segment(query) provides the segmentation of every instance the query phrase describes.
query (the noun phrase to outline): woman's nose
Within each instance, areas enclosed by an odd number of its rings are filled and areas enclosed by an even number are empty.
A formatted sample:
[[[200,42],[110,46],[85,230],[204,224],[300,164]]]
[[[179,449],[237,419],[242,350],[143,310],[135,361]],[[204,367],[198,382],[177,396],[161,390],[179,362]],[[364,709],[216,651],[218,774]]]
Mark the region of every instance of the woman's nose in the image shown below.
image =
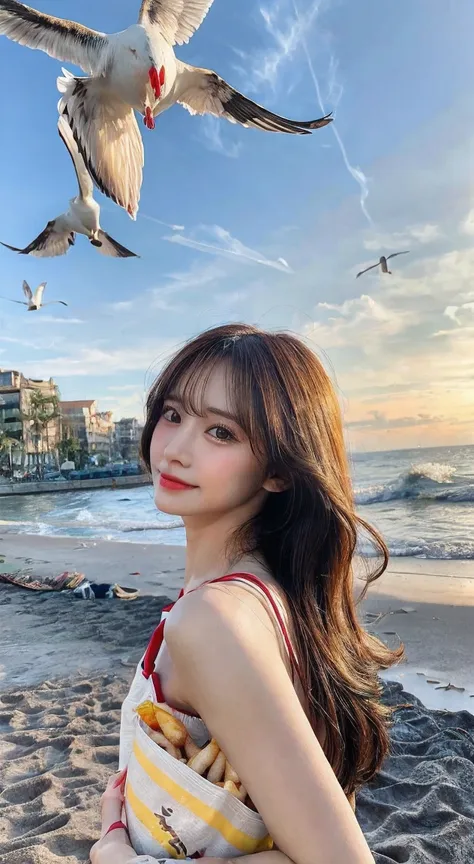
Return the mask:
[[[176,428],[165,447],[163,455],[168,463],[178,462],[185,467],[189,467],[191,463],[191,437],[190,430],[186,428],[184,424],[179,424]]]

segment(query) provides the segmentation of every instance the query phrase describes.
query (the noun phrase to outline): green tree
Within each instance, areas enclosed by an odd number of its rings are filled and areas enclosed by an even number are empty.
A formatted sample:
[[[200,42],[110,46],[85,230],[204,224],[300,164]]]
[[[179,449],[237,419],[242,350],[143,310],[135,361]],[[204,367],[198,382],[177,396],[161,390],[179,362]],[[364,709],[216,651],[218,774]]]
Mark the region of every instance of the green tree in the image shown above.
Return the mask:
[[[8,456],[9,467],[11,471],[13,470],[12,457],[12,450],[21,448],[21,443],[16,439],[11,437],[4,431],[0,430],[0,463],[4,461],[6,456]]]
[[[29,403],[29,411],[22,414],[22,420],[30,423],[30,428],[34,438],[37,471],[40,477],[43,477],[44,463],[44,455],[43,448],[41,445],[42,459],[40,457],[40,442],[42,446],[43,437],[46,437],[46,448],[48,453],[50,452],[49,441],[49,425],[52,420],[59,418],[60,414],[58,397],[54,394],[44,394],[38,389],[34,389],[31,393]]]
[[[78,461],[77,456],[81,448],[81,445],[79,439],[73,436],[64,435],[58,446],[59,457],[61,462],[67,461],[71,461],[75,463]]]
[[[42,433],[45,433],[46,441],[46,452],[50,454],[49,431],[50,423],[60,418],[59,400],[57,396],[52,396],[48,397],[44,396],[41,401],[38,412],[38,416],[42,429]],[[44,453],[43,455],[43,464],[44,462]]]

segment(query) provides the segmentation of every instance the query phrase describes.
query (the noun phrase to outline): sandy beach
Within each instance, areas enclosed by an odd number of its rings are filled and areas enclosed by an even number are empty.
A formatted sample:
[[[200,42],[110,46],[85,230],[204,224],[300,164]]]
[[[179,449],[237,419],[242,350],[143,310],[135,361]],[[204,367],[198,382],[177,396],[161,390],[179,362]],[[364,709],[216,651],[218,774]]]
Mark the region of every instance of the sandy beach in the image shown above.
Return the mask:
[[[107,600],[83,601],[69,593],[38,593],[0,584],[0,863],[16,864],[84,864],[98,831],[98,801],[108,776],[117,766],[120,704],[136,664],[158,619],[166,598],[175,599],[182,576],[185,549],[177,547],[6,534],[0,535],[1,571],[26,570],[39,576],[77,570],[95,582],[113,582],[140,589],[141,595],[135,601]],[[390,644],[404,641],[408,660],[385,677],[400,683],[387,687],[386,700],[411,706],[397,712],[393,735],[393,754],[374,784],[359,795],[358,814],[378,863],[467,862],[474,859],[474,675],[471,664],[474,648],[474,562],[393,558],[388,571],[371,590],[362,610],[368,628]],[[430,818],[434,828],[427,842],[421,825]],[[418,696],[426,708],[401,690]]]

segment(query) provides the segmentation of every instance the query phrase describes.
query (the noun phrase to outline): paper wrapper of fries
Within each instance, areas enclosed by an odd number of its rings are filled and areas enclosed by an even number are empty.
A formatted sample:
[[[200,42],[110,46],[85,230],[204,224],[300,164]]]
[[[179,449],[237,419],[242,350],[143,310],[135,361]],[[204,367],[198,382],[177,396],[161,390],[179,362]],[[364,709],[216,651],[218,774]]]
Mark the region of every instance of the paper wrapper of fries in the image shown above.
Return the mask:
[[[164,749],[172,756],[182,762],[212,783],[224,789],[244,803],[248,807],[256,812],[256,808],[251,800],[239,777],[226,758],[215,739],[211,739],[204,747],[200,748],[191,737],[183,723],[170,712],[167,706],[145,701],[138,706],[135,710],[146,726],[146,731],[149,736],[156,744]]]

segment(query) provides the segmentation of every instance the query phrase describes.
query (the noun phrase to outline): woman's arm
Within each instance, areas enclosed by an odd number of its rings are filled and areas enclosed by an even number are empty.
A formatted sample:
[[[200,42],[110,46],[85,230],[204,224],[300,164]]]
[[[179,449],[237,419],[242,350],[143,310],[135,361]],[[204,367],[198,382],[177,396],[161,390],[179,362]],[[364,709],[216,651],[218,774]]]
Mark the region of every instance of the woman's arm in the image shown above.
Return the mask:
[[[167,621],[166,642],[176,671],[182,698],[199,713],[238,774],[280,851],[252,855],[252,864],[286,864],[286,856],[296,864],[340,864],[343,860],[356,864],[373,864],[373,858],[352,810],[327,760],[302,708],[282,659],[273,626],[258,620],[250,604],[239,602],[230,590],[223,592],[216,586],[208,586],[181,599],[178,614]]]

